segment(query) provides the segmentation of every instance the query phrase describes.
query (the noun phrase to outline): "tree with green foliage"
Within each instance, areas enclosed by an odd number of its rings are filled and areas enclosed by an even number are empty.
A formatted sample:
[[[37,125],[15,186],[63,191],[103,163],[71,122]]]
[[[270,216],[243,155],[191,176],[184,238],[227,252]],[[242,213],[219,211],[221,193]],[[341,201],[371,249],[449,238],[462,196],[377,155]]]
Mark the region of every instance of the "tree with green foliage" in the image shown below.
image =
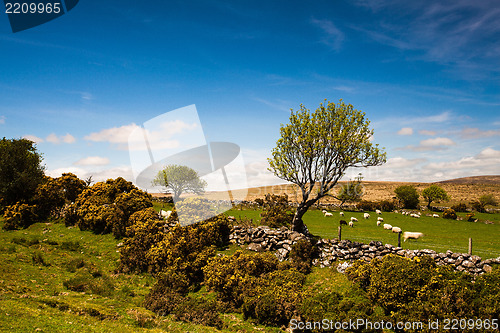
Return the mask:
[[[480,197],[479,200],[474,201],[471,203],[474,209],[475,209],[479,212],[486,212],[486,205],[495,206],[499,205],[493,194],[485,194]]]
[[[359,202],[362,198],[363,192],[361,180],[362,180],[361,174],[353,181],[348,181],[345,185],[341,185],[338,192],[337,196],[335,198],[341,202],[340,207],[342,207],[344,203],[348,202],[349,203]]]
[[[166,188],[167,192],[172,191],[174,201],[178,201],[181,194],[191,192],[191,193],[202,194],[207,185],[206,181],[200,178],[197,172],[188,166],[178,165],[167,165],[164,169],[160,170],[152,183],[155,186],[162,186]]]
[[[404,208],[413,209],[418,207],[419,201],[419,195],[415,187],[410,185],[403,185],[398,187],[397,187],[394,192],[395,192],[396,196],[397,197]]]
[[[7,139],[4,137],[0,142],[0,210],[10,205],[20,202],[26,202],[32,198],[35,193],[36,189],[44,180],[44,167],[42,164],[42,158],[41,154],[37,152],[35,143],[26,139]]]
[[[428,203],[426,208],[431,209],[431,203],[434,201],[448,201],[450,198],[445,190],[437,185],[436,184],[432,184],[432,185],[428,187],[423,190],[422,195],[427,201]]]
[[[302,217],[312,205],[322,198],[328,195],[330,191],[345,174],[346,170],[351,167],[362,167],[382,165],[386,160],[386,153],[376,145],[372,144],[373,132],[369,127],[370,122],[365,117],[365,113],[354,109],[352,105],[346,104],[341,100],[336,104],[325,100],[325,104],[321,103],[318,109],[312,113],[302,105],[298,111],[291,110],[290,123],[286,125],[281,125],[279,138],[276,146],[272,151],[272,158],[268,159],[270,170],[279,178],[295,184],[300,188],[302,196],[293,219],[293,230],[300,232],[307,233]],[[315,184],[319,187],[318,191],[311,194]]]

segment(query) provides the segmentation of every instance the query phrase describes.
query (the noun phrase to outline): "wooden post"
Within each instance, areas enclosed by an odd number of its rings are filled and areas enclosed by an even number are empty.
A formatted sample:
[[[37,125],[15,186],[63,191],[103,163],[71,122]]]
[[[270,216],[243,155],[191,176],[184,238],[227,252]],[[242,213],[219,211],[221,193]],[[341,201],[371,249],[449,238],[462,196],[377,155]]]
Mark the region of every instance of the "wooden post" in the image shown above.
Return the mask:
[[[469,242],[468,253],[470,255],[472,255],[472,238],[469,238]]]
[[[401,247],[401,232],[402,234],[401,230],[398,234],[398,247]]]
[[[341,241],[341,232],[342,228],[341,224],[338,228],[338,241]]]

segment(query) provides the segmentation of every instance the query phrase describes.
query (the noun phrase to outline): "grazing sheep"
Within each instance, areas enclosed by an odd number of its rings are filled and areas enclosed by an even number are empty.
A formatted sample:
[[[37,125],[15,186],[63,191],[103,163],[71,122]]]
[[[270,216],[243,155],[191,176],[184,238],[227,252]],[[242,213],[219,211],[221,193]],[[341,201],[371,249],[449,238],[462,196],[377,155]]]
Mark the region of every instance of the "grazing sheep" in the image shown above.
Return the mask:
[[[347,222],[344,220],[340,220],[340,225],[346,225],[347,227]]]
[[[378,215],[382,214],[381,210],[376,209],[375,213],[376,211],[376,215],[377,213]]]
[[[328,217],[333,217],[333,214],[329,212],[327,212],[323,214],[325,215],[323,216]]]
[[[378,220],[377,222],[377,226],[380,226],[381,225],[381,221]]]
[[[397,227],[392,227],[392,232],[395,233],[400,233],[402,231],[401,228]]]
[[[423,236],[423,233],[417,232],[404,232],[403,235],[404,242],[406,242],[407,239],[417,239]]]
[[[349,224],[350,227],[353,227],[354,224],[353,221],[350,221]]]
[[[172,212],[172,211],[169,210],[169,211],[160,210],[160,217],[164,218],[168,218]]]
[[[228,220],[231,221],[236,221],[236,218],[233,216],[228,216]]]
[[[349,219],[353,222],[358,222],[358,219],[354,217],[352,217]]]
[[[416,218],[420,218],[420,215],[412,213],[411,212],[410,216]]]
[[[378,216],[377,221],[383,222],[385,220],[381,217],[379,217]]]
[[[432,217],[437,218],[439,218],[439,215],[437,214],[433,214]]]
[[[322,210],[323,215],[324,214],[328,212],[326,210]]]
[[[384,224],[383,227],[384,229],[388,230],[392,230],[392,225],[388,224]]]
[[[340,212],[339,214],[340,216],[344,216],[344,212]]]
[[[370,215],[368,213],[364,213],[364,217],[363,215],[364,219],[369,219],[370,217]]]

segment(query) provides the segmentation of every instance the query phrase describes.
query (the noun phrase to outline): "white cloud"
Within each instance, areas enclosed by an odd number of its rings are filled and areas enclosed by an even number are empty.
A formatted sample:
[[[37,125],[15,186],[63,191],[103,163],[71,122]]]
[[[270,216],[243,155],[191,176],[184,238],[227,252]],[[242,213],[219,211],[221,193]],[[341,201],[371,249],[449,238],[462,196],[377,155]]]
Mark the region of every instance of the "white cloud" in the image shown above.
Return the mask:
[[[471,170],[475,170],[474,172],[479,175],[482,174],[492,174],[489,170],[495,170],[493,174],[498,174],[498,165],[500,165],[500,151],[489,148],[485,148],[478,154],[474,156],[469,156],[463,157],[456,161],[452,161],[431,163],[425,166],[425,169],[432,171],[437,170],[441,170],[445,172],[448,170],[460,170],[464,171]]]
[[[36,143],[41,143],[45,141],[43,139],[33,135],[24,135],[23,138],[30,140]]]
[[[71,144],[75,142],[76,140],[71,134],[67,134],[63,136],[58,137],[55,133],[51,133],[46,137],[45,141],[55,144],[60,144],[61,142]]]
[[[471,139],[489,137],[496,136],[500,136],[500,129],[498,130],[482,130],[478,128],[468,128],[468,127],[461,130],[460,135],[462,138]]]
[[[98,166],[107,165],[111,162],[110,161],[108,158],[96,156],[90,156],[92,157],[83,158],[73,164],[76,165],[81,165],[86,166],[91,165]]]
[[[61,143],[60,142],[59,138],[56,136],[57,135],[53,133],[51,134],[46,137],[46,141],[52,143],[57,144]]]
[[[144,129],[144,133],[147,137],[151,149],[155,150],[175,148],[180,145],[179,141],[171,139],[174,136],[185,131],[191,131],[199,126],[195,123],[189,124],[179,120],[165,122],[159,125],[158,130],[152,131]],[[144,150],[144,141],[141,137],[141,142],[130,141],[130,134],[142,128],[133,123],[131,124],[102,130],[99,132],[92,133],[84,137],[85,140],[96,142],[107,142],[117,145],[118,149],[125,150]]]
[[[422,135],[433,136],[437,134],[435,131],[427,130],[420,130],[419,133],[420,134]]]
[[[434,138],[423,140],[420,142],[420,146],[427,147],[446,146],[456,145],[455,144],[455,142],[448,138],[440,137],[436,137],[438,138]]]
[[[128,139],[131,132],[139,128],[140,127],[133,123],[128,125],[101,130],[100,132],[95,132],[88,135],[83,138],[86,140],[96,142],[107,142],[117,144],[124,144],[128,143]]]
[[[394,150],[408,150],[420,152],[423,151],[437,151],[446,149],[446,147],[451,146],[456,144],[454,141],[448,138],[440,137],[432,138],[420,141],[420,143],[418,146],[410,145],[404,147],[396,148]]]
[[[409,127],[404,127],[400,129],[397,133],[399,135],[412,135],[413,133],[413,129]]]

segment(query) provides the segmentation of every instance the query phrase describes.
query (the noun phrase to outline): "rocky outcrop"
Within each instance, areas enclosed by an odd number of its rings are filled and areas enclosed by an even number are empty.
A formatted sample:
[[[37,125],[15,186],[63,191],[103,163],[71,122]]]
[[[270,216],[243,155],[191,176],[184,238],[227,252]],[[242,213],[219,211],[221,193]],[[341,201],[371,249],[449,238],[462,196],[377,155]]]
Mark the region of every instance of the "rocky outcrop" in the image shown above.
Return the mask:
[[[457,271],[464,271],[475,275],[491,271],[493,264],[500,264],[500,258],[483,260],[478,256],[461,253],[456,253],[449,251],[442,253],[427,249],[417,250],[410,250],[377,241],[373,241],[368,244],[346,240],[338,241],[335,239],[320,239],[317,243],[319,251],[319,257],[313,260],[314,265],[322,267],[327,267],[332,265],[335,261],[342,260],[354,261],[359,259],[369,261],[374,258],[381,258],[388,254],[392,254],[409,258],[420,257],[426,255],[432,257],[438,265],[453,265]],[[292,246],[300,239],[307,239],[304,235],[290,230],[284,227],[277,229],[273,229],[266,226],[261,226],[253,228],[249,228],[234,226],[230,238],[230,242],[243,246],[254,251],[274,251],[279,260],[285,260],[288,256]]]

